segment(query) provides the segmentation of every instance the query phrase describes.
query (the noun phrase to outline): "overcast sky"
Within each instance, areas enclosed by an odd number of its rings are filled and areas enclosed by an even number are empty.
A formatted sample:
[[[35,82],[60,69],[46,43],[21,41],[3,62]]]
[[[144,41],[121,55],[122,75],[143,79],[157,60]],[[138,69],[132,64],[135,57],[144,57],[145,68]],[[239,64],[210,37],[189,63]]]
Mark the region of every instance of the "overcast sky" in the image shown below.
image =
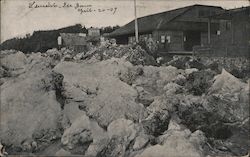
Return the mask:
[[[14,37],[20,37],[37,30],[41,30],[56,29],[67,26],[72,25],[79,23],[86,26],[86,27],[95,26],[95,27],[120,25],[121,26],[133,20],[134,16],[134,0],[76,0],[65,1],[68,5],[72,5],[72,7],[64,8],[62,7],[64,2],[63,0],[50,1],[46,0],[1,0],[1,42]],[[216,6],[220,6],[226,9],[245,6],[250,6],[249,0],[137,0],[137,13],[139,17],[155,13],[161,12],[180,7],[196,4],[212,5]],[[77,3],[84,5],[83,9],[89,8],[89,5],[93,12],[88,12],[82,13],[77,9],[75,9]],[[39,5],[46,5],[49,3],[52,5],[57,5],[53,8],[34,8],[35,4]],[[97,9],[105,9],[105,11],[101,12]],[[36,3],[29,8],[29,6],[35,2]],[[115,12],[113,11],[117,8]]]

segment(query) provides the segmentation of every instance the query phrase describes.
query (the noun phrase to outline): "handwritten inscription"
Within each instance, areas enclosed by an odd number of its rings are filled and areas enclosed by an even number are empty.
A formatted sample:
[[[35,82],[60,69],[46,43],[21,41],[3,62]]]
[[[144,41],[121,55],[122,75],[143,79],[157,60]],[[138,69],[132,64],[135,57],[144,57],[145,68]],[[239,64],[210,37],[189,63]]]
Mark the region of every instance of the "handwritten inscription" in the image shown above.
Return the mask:
[[[49,2],[45,4],[38,4],[34,1],[29,3],[29,8],[55,8],[60,7],[55,3],[53,3]]]
[[[31,9],[48,8],[69,8],[73,9],[77,11],[81,14],[90,13],[95,13],[93,12],[101,13],[106,12],[114,14],[117,12],[117,7],[99,7],[99,8],[92,5],[78,3],[60,2],[47,2],[39,3],[35,1],[31,2],[29,2],[28,7]]]

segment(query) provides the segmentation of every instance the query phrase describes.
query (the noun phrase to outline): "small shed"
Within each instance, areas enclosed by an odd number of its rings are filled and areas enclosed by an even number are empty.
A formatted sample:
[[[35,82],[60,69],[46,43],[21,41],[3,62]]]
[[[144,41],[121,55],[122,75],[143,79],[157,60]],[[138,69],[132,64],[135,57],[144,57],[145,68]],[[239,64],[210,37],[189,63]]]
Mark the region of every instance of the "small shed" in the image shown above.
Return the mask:
[[[87,36],[81,33],[60,33],[60,35],[62,39],[62,47],[66,47],[75,51],[78,52],[86,51],[88,48],[88,43],[86,37]]]
[[[100,36],[100,29],[98,28],[97,28],[92,27],[88,28],[88,36]]]

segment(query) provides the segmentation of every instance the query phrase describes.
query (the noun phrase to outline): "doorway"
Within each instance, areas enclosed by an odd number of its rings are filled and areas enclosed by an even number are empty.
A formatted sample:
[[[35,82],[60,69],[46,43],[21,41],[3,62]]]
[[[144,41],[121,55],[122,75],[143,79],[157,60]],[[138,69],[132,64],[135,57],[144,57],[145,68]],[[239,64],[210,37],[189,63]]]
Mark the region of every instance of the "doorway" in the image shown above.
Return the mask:
[[[184,50],[187,51],[191,51],[193,50],[193,46],[197,45],[201,45],[201,32],[197,31],[185,31],[184,34]]]

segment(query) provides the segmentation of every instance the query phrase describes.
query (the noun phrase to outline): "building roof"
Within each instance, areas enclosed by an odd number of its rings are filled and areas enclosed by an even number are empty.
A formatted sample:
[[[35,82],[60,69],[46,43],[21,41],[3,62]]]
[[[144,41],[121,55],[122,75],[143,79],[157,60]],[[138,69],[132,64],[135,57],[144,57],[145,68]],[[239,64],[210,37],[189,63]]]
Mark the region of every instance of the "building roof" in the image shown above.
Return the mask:
[[[243,12],[246,12],[250,18],[250,6],[245,7],[237,8],[233,9],[225,10],[222,12],[208,17],[215,19],[231,19],[232,15],[235,14]]]
[[[139,33],[144,33],[149,32],[153,30],[158,30],[164,28],[165,28],[166,24],[183,14],[189,10],[197,6],[213,7],[216,8],[223,9],[220,7],[214,6],[200,5],[196,5],[193,5],[180,8],[163,12],[138,18],[137,20],[138,22],[138,27]],[[134,20],[132,21],[120,28],[109,34],[110,37],[117,36],[119,36],[129,34],[133,34],[135,31],[135,24]]]

